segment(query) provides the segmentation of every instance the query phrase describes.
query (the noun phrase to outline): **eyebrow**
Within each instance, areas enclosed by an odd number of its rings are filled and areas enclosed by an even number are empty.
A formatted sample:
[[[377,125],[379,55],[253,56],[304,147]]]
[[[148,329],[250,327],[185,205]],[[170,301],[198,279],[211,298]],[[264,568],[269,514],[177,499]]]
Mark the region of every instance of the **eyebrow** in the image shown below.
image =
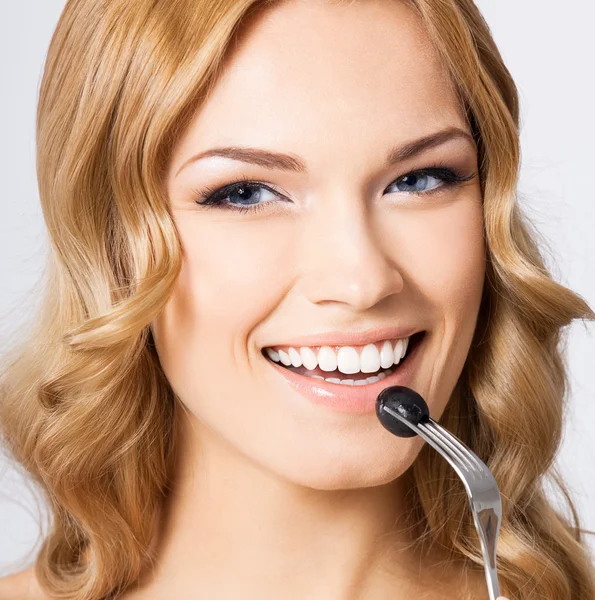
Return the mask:
[[[232,146],[228,147],[218,147],[206,150],[190,157],[177,171],[176,176],[188,165],[201,159],[213,156],[218,156],[257,165],[269,169],[274,169],[302,173],[307,170],[305,162],[299,157],[293,154],[279,153],[257,148]],[[388,167],[452,140],[461,138],[466,139],[475,146],[476,142],[470,133],[458,127],[450,127],[424,137],[393,148],[389,153],[384,166]]]

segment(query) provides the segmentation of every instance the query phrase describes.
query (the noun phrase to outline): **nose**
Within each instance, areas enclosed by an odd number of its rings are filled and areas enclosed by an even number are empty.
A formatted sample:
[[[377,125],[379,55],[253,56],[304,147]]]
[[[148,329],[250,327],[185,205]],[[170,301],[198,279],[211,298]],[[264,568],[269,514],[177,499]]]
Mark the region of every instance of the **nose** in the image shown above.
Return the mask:
[[[322,208],[311,212],[305,225],[304,243],[299,250],[302,262],[302,292],[314,304],[339,303],[347,305],[355,311],[363,311],[374,306],[387,297],[400,292],[404,283],[401,273],[390,253],[394,242],[378,215],[372,215],[366,203],[352,194],[330,199],[326,197]]]

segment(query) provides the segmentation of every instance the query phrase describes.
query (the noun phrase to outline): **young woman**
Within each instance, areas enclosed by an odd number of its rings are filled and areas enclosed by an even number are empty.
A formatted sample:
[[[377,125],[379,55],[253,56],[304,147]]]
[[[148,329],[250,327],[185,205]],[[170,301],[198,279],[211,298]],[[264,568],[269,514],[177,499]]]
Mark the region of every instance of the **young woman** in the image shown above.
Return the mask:
[[[541,488],[560,442],[566,374],[558,346],[563,328],[574,319],[595,319],[586,301],[551,279],[515,196],[519,163],[518,100],[515,86],[472,0],[271,1],[217,0],[69,0],[51,42],[39,98],[37,145],[40,195],[52,245],[43,308],[27,339],[6,358],[1,381],[1,424],[6,447],[44,491],[54,519],[32,569],[4,580],[0,597],[151,600],[169,598],[322,600],[487,599],[480,548],[462,483],[445,461],[419,438],[396,438],[382,428],[373,410],[375,396],[388,385],[407,385],[425,397],[432,415],[483,458],[499,482],[504,508],[497,558],[502,593],[515,600],[586,600],[595,598],[592,570],[577,518],[573,526],[550,505]]]

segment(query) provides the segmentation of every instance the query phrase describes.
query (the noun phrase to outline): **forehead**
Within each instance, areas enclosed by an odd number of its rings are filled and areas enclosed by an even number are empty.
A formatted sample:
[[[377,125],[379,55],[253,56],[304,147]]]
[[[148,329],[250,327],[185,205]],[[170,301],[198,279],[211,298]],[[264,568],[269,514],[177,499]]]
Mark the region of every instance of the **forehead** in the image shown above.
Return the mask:
[[[208,98],[194,118],[182,146],[190,151],[228,143],[257,146],[294,152],[314,161],[321,159],[340,147],[345,154],[349,148],[361,158],[362,147],[377,146],[383,157],[386,147],[453,125],[468,128],[447,74],[418,16],[411,7],[398,0],[357,0],[348,4],[315,0],[289,0],[266,8],[241,25],[236,42],[226,59],[222,73]]]

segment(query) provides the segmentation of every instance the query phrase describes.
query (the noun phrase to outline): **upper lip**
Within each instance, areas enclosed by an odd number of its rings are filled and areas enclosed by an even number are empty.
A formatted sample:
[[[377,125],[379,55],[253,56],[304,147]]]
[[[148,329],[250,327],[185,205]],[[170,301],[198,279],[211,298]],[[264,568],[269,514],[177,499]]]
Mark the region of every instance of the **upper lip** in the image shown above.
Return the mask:
[[[398,326],[389,326],[365,330],[358,332],[336,331],[330,331],[293,338],[280,343],[272,344],[265,347],[280,346],[290,346],[294,347],[303,346],[343,346],[347,345],[354,346],[360,346],[385,340],[390,340],[400,338],[407,338],[423,329],[413,327],[400,325]]]

